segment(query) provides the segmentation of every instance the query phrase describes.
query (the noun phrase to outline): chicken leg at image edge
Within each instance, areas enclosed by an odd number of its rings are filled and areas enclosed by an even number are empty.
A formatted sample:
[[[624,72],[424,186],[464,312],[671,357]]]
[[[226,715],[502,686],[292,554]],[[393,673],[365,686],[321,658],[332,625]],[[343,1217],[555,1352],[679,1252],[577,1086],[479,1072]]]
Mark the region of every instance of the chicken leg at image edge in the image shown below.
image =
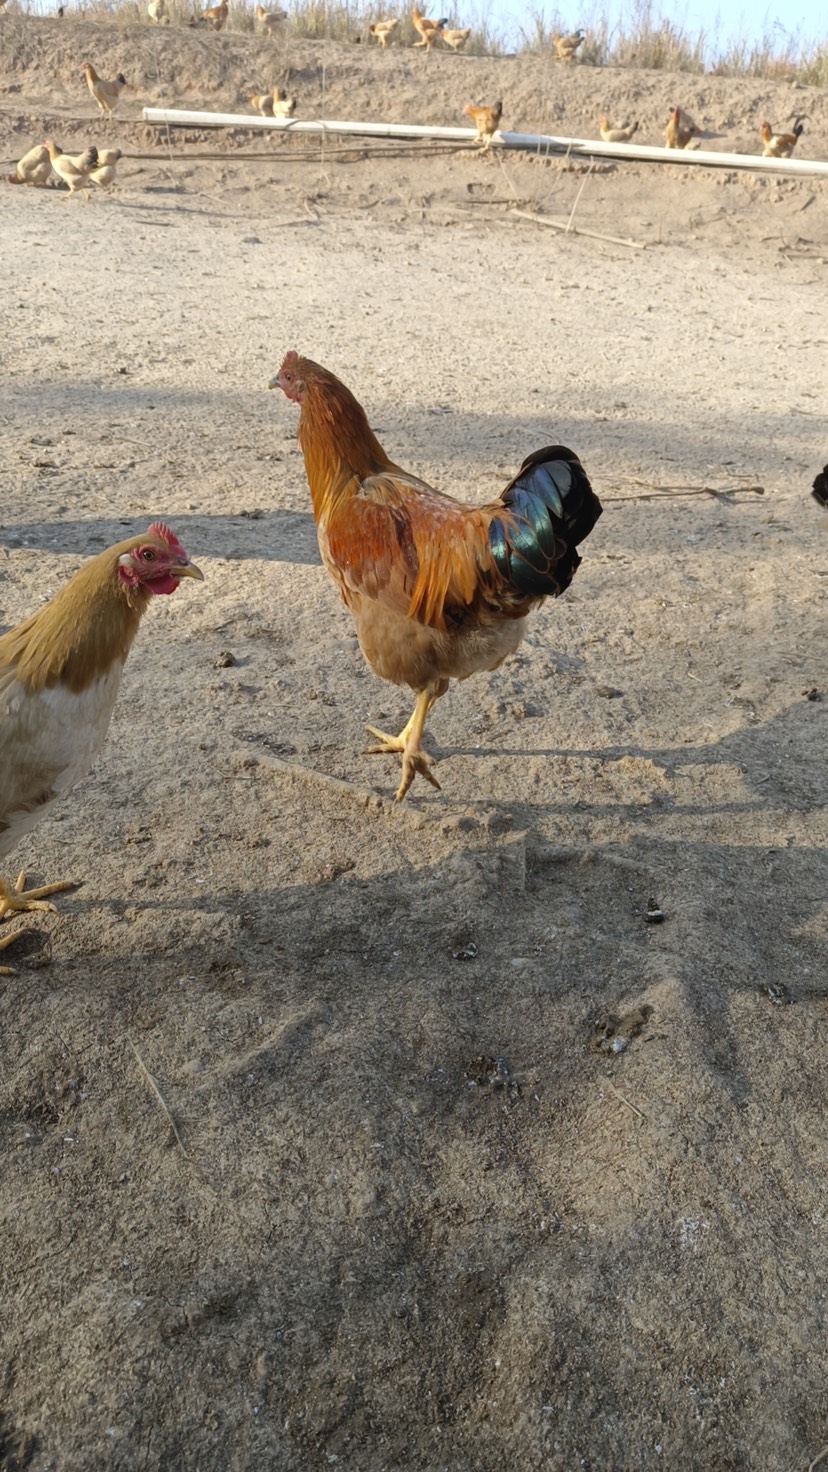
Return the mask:
[[[0,637],[0,857],[5,857],[63,795],[88,773],[106,737],[125,662],[151,595],[173,594],[183,577],[203,579],[176,536],[163,523],[154,523],[146,533],[129,538],[86,562],[65,587],[35,615]],[[54,909],[46,897],[73,887],[74,881],[63,881],[26,891],[23,873],[12,888],[0,878],[0,920],[18,912]],[[23,932],[19,930],[0,941],[2,951]]]
[[[368,751],[402,753],[402,778],[395,798],[403,800],[417,774],[439,787],[421,743],[427,715],[453,679],[464,679],[480,670],[494,670],[521,644],[529,611],[547,596],[557,596],[567,588],[581,560],[575,548],[593,529],[602,509],[576,454],[561,445],[531,453],[495,502],[480,506],[459,503],[406,472],[388,458],[373,433],[360,403],[331,371],[290,351],[269,387],[279,387],[300,406],[298,436],[312,498],[322,560],[354,618],[362,652],[375,674],[396,684],[408,684],[417,694],[412,716],[397,737],[368,726],[379,743]]]

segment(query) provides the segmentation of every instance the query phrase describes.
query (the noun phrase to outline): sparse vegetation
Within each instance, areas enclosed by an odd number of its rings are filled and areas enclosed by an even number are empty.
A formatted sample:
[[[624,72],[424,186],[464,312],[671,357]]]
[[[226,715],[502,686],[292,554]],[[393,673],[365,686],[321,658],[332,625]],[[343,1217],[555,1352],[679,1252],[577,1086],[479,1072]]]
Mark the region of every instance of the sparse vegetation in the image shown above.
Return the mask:
[[[471,26],[472,33],[465,48],[466,54],[553,53],[553,36],[570,31],[577,22],[587,33],[577,64],[650,69],[699,74],[706,72],[723,76],[748,76],[773,80],[795,79],[812,86],[828,86],[828,36],[818,41],[797,31],[788,31],[778,22],[759,40],[731,36],[724,40],[703,30],[693,34],[676,24],[653,0],[636,0],[626,20],[611,26],[608,15],[591,6],[575,8],[565,16],[558,9],[531,11],[525,20],[510,30],[494,18],[486,1],[481,5],[445,7],[450,26]],[[299,38],[368,42],[368,26],[374,21],[398,13],[401,21],[390,45],[411,45],[416,38],[408,5],[373,0],[281,0],[288,12],[287,33]],[[145,0],[73,0],[65,5],[66,13],[123,24],[149,23]],[[255,4],[232,3],[226,30],[248,32],[256,28]],[[57,7],[49,0],[9,0],[5,13],[48,15]],[[203,7],[194,0],[167,0],[172,24],[187,24]]]

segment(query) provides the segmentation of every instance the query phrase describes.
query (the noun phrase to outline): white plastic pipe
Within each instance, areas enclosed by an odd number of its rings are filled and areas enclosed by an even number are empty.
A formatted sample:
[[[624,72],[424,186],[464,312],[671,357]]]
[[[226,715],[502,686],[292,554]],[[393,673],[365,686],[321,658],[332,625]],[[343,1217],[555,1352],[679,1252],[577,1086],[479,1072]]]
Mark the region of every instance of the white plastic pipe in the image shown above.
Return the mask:
[[[814,160],[765,158],[761,156],[703,150],[670,150],[664,147],[613,143],[548,135],[529,135],[497,132],[493,140],[505,148],[551,155],[566,154],[618,160],[630,159],[683,166],[703,166],[806,177],[828,177],[828,163]],[[473,128],[366,122],[278,119],[257,116],[151,108],[144,108],[142,115],[146,123],[193,128],[241,128],[264,131],[274,130],[303,134],[467,142],[475,140],[476,132]]]

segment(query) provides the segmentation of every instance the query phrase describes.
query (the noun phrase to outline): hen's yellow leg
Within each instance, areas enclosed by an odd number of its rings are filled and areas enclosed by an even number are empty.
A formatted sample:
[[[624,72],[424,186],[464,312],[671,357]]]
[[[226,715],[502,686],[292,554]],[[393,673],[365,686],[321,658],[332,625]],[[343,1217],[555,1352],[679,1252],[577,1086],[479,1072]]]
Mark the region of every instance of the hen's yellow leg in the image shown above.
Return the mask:
[[[0,951],[4,950],[16,941],[19,936],[29,933],[27,928],[23,928],[17,930],[0,940]],[[0,965],[0,975],[9,976],[16,974],[13,968]]]
[[[55,912],[55,907],[46,900],[47,896],[75,887],[76,881],[63,881],[25,891],[25,871],[21,871],[13,889],[10,889],[4,880],[0,879],[0,920],[13,913],[38,910]]]
[[[434,760],[421,750],[421,742],[428,713],[439,696],[445,692],[448,682],[441,681],[435,686],[429,686],[418,695],[414,710],[405,727],[396,737],[371,726],[366,728],[380,743],[366,749],[369,754],[402,753],[402,777],[396,796],[396,801],[402,801],[419,772],[431,785],[440,791],[440,784],[431,770]]]

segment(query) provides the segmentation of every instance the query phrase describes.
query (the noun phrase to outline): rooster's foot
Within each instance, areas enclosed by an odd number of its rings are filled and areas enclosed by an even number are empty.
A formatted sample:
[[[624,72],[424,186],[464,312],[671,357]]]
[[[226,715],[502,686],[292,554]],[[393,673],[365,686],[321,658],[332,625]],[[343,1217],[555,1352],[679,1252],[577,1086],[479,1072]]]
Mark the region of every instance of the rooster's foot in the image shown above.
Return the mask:
[[[402,801],[412,784],[416,775],[422,775],[436,790],[441,790],[440,784],[430,769],[435,763],[419,746],[410,746],[410,728],[413,718],[398,736],[391,735],[371,726],[366,727],[369,733],[377,738],[378,744],[370,746],[366,749],[366,754],[402,753],[402,775],[400,785],[395,796],[396,801]]]
[[[0,921],[10,914],[29,911],[48,911],[55,912],[55,907],[47,901],[45,897],[75,887],[77,881],[63,881],[29,890],[25,890],[25,871],[21,871],[13,889],[9,889],[8,885],[0,878]]]

